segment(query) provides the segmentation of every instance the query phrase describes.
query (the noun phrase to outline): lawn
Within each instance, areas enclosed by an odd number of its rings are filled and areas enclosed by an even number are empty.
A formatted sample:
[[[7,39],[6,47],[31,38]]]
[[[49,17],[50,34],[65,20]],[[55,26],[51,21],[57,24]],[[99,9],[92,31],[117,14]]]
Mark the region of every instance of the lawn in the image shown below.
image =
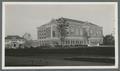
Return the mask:
[[[8,66],[105,66],[114,65],[114,46],[113,48],[103,47],[105,48],[101,47],[99,48],[93,47],[95,48],[89,47],[91,48],[79,48],[63,49],[36,49],[38,48],[34,49],[33,48],[31,49],[7,49],[5,52],[5,65]]]
[[[92,61],[94,59],[97,60],[97,58],[93,58],[92,60],[88,60],[90,56],[88,58],[84,58],[84,60],[65,59],[69,57],[78,57],[78,55],[69,55],[69,54],[67,54],[66,55],[64,54],[64,55],[63,54],[61,55],[61,54],[42,54],[38,56],[25,56],[23,57],[23,56],[21,57],[21,56],[6,56],[6,60],[5,61],[7,62],[5,64],[6,64],[6,66],[96,66],[97,65],[97,66],[105,66],[106,65],[109,66],[109,65],[114,65],[114,63],[113,62],[104,62],[104,61],[102,62],[101,61]],[[110,60],[107,57],[106,60]],[[82,56],[79,56],[80,57],[82,58]],[[87,59],[86,61],[85,59]]]

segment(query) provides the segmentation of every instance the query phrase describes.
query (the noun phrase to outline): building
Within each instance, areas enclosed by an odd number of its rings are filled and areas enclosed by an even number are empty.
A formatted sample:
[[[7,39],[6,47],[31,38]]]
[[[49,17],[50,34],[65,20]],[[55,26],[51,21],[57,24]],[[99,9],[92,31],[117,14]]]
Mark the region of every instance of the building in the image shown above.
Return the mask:
[[[65,43],[64,41],[63,45],[70,46],[74,46],[89,45],[98,45],[103,43],[103,28],[97,25],[93,24],[89,22],[80,21],[67,18],[58,18],[60,19],[64,19],[68,24],[69,22],[69,25],[67,29],[67,37],[65,39]],[[37,28],[38,39],[39,41],[40,46],[49,46],[49,45],[51,46],[60,45],[59,33],[57,31],[57,27],[56,29],[57,25],[55,24],[59,23],[56,21],[59,19],[54,19],[49,22]]]
[[[21,37],[16,35],[11,35],[13,36],[9,36],[5,37],[5,47],[6,49],[13,48],[13,49],[20,48],[24,48],[25,39]]]

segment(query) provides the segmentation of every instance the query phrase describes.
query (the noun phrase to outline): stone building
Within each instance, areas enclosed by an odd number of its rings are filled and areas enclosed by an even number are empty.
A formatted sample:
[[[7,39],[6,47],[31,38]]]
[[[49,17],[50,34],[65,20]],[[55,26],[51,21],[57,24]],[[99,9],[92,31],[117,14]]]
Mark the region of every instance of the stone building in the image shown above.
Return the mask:
[[[15,49],[20,48],[24,48],[24,44],[25,42],[24,38],[21,37],[16,35],[11,35],[13,36],[9,36],[5,37],[5,48],[7,49],[11,48]]]
[[[65,43],[64,41],[63,45],[71,46],[75,46],[88,45],[98,45],[103,43],[103,28],[97,25],[93,24],[89,22],[87,22],[76,20],[71,19],[67,18],[62,18],[62,19],[66,20],[67,23],[69,23],[69,25],[67,29],[67,37],[65,39]],[[57,27],[56,23],[59,23],[56,20],[58,19],[54,19],[49,22],[37,28],[37,32],[39,44],[39,46],[47,46],[47,45],[49,46],[60,45],[59,35],[56,29],[56,25]]]

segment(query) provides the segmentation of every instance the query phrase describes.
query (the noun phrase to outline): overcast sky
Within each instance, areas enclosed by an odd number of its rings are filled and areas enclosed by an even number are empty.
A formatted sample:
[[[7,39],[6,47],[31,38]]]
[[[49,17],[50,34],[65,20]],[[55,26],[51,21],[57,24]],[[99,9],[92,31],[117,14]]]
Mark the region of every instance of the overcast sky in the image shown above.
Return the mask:
[[[103,29],[104,35],[109,34],[110,34],[114,31],[113,30],[115,24],[114,22],[115,18],[114,5],[103,4],[87,5],[89,4],[75,5],[20,5],[14,4],[16,5],[12,5],[6,4],[8,5],[5,5],[5,35],[18,35],[22,36],[26,32],[31,34],[33,39],[37,39],[37,27],[42,25],[52,20],[52,19],[56,19],[62,17],[73,19],[84,21],[92,22],[93,23],[103,27]]]

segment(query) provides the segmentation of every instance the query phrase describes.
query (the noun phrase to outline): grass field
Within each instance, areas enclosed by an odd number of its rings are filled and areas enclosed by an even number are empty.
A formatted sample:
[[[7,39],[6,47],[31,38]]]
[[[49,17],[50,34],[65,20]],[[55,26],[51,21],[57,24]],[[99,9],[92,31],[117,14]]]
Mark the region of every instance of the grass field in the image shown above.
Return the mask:
[[[9,49],[5,51],[5,65],[8,66],[109,66],[114,65],[114,48],[110,48],[106,47],[102,48],[98,48],[94,47],[95,48],[80,48],[64,49]]]
[[[111,58],[106,58],[105,60],[99,61],[92,61],[93,59],[96,60],[98,59],[94,57],[92,60],[87,60],[83,59],[85,60],[76,60],[66,59],[68,56],[68,58],[71,57],[75,57],[76,56],[77,58],[77,55],[67,55],[69,54],[65,55],[62,55],[58,54],[60,55],[56,54],[53,55],[49,54],[42,54],[39,56],[23,56],[25,57],[21,56],[23,57],[19,56],[18,57],[16,56],[6,56],[5,65],[8,66],[97,66],[95,65],[100,66],[104,66],[108,65],[106,66],[114,65],[114,63],[112,62],[105,62],[106,59],[107,61]],[[85,59],[87,59],[89,59],[90,56],[87,56],[89,57]],[[80,56],[78,56],[82,58],[84,57]]]

